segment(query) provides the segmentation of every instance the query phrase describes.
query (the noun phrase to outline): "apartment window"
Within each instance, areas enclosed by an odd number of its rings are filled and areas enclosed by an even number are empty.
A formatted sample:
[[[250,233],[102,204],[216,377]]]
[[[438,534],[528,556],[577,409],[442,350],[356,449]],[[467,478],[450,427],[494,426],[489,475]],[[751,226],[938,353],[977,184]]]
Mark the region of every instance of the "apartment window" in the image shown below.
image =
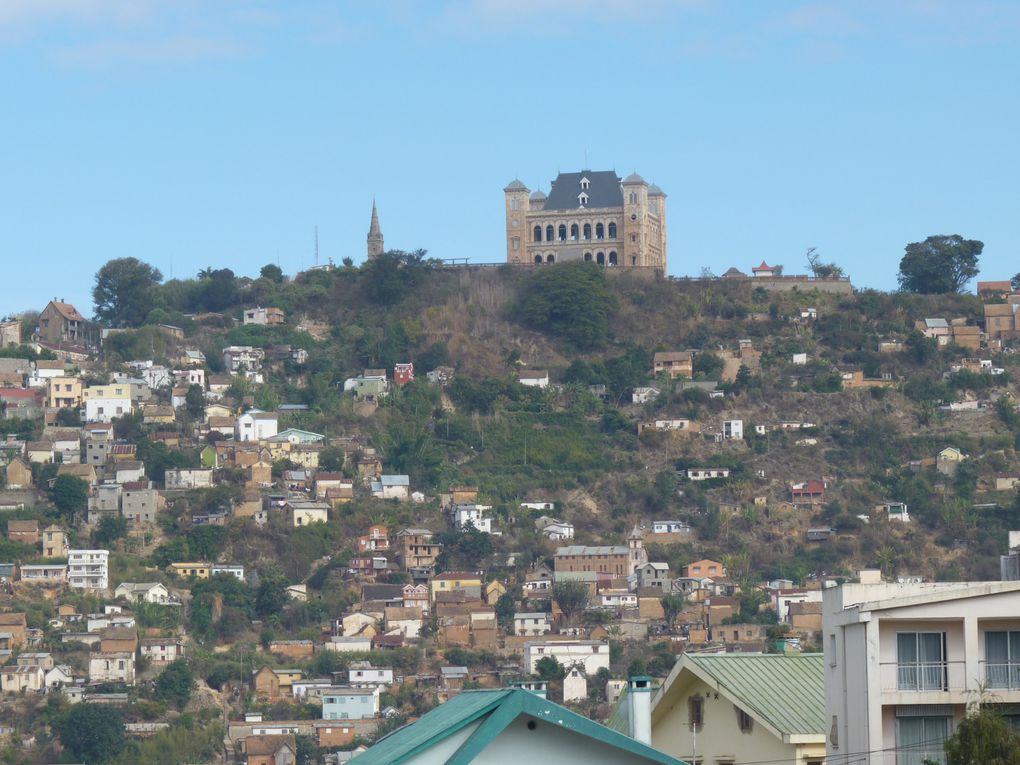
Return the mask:
[[[990,631],[985,633],[985,639],[986,683],[989,688],[998,689],[1020,689],[1020,631]]]
[[[924,691],[947,691],[946,638],[945,632],[897,632],[897,690]]]
[[[897,750],[896,761],[897,765],[925,765],[929,762],[944,765],[945,761],[944,743],[949,736],[950,716],[911,716],[912,708],[897,708],[896,741]]]

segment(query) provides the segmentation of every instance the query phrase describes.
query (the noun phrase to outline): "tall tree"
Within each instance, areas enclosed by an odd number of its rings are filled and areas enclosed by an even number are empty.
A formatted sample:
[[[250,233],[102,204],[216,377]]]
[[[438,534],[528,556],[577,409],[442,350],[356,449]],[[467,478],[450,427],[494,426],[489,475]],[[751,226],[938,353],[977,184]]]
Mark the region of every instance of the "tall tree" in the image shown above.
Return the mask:
[[[582,349],[601,348],[609,338],[609,319],[617,304],[615,297],[608,291],[605,269],[590,262],[573,262],[538,269],[522,286],[515,312],[525,324],[537,330],[563,337]]]
[[[575,619],[587,608],[589,597],[589,587],[584,581],[569,580],[557,583],[553,586],[552,597],[569,623],[574,623]]]
[[[169,664],[156,679],[154,693],[156,699],[172,704],[179,710],[183,710],[189,701],[194,684],[194,676],[186,660],[180,659]]]
[[[978,274],[978,259],[983,250],[983,242],[976,240],[966,240],[959,235],[928,236],[923,242],[907,244],[905,254],[901,260],[898,279],[901,290],[914,293],[937,294],[959,292],[967,282]]]
[[[152,308],[155,288],[163,278],[158,269],[133,257],[110,260],[97,272],[92,293],[95,306],[95,314],[98,319],[115,327],[140,326]]]
[[[120,711],[113,707],[82,702],[73,706],[70,711],[59,719],[55,728],[62,744],[79,760],[87,765],[98,765],[116,757],[125,747],[125,727]]]
[[[663,596],[660,600],[663,610],[665,620],[671,632],[675,625],[678,616],[683,610],[685,600],[682,595],[672,593]]]
[[[50,499],[64,515],[72,516],[74,512],[85,509],[87,503],[89,487],[87,482],[75,476],[67,475],[60,475],[55,479],[50,492]]]
[[[276,283],[282,283],[284,275],[282,269],[278,265],[270,263],[262,267],[260,271],[260,277]]]

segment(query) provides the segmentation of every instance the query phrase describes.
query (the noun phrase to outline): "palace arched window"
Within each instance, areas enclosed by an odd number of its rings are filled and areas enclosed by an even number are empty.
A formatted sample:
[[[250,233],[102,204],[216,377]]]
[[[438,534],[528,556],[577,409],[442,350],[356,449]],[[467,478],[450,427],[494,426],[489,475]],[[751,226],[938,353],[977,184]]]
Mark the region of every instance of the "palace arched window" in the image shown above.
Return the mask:
[[[579,229],[578,224],[575,223],[570,225],[570,239],[573,241],[577,241],[579,234]]]
[[[549,263],[555,263],[555,256],[551,253],[546,256],[546,262]]]
[[[608,237],[611,239],[616,239],[617,235],[617,227],[614,221],[608,224]]]
[[[604,224],[600,222],[596,224],[595,231],[596,235],[596,239],[600,240],[604,239],[605,233]]]
[[[596,256],[596,262],[600,265],[605,265],[605,256],[604,252],[598,252]]]
[[[593,261],[592,260],[592,254],[589,252],[585,252],[584,255],[584,261],[589,262]]]
[[[542,254],[538,254],[534,256],[534,261],[537,265],[542,263]]]
[[[630,192],[629,196],[629,200],[630,204],[637,204],[638,200],[638,194],[635,192]]]
[[[547,225],[545,232],[546,237],[546,241],[554,241],[555,236],[554,233],[554,227],[551,225]]]
[[[558,228],[558,237],[559,241],[566,241],[567,235],[567,229],[565,224],[560,224]]]
[[[611,251],[609,254],[609,266],[618,266],[618,259],[617,252]]]
[[[590,241],[592,232],[591,226],[588,222],[583,225],[583,238]]]
[[[538,242],[542,242],[542,230],[541,226],[535,226],[533,232],[533,241]]]

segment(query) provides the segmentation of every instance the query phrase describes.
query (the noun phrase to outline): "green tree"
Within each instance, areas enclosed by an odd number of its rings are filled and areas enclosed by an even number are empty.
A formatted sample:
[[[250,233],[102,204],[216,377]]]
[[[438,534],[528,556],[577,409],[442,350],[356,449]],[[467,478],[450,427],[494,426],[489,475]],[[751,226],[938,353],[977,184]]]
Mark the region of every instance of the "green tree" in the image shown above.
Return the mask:
[[[87,765],[97,765],[115,757],[125,748],[125,726],[120,711],[113,707],[104,705],[96,705],[82,702],[75,705],[57,721],[55,728],[62,744],[79,760]]]
[[[583,613],[588,604],[589,596],[589,588],[585,582],[574,580],[568,580],[554,584],[552,592],[553,599],[562,612],[569,623],[574,623],[576,617]]]
[[[512,629],[513,625],[513,620],[516,609],[516,604],[514,599],[511,595],[507,593],[498,598],[494,607],[499,625],[505,629]]]
[[[983,250],[983,243],[977,240],[966,240],[958,235],[930,236],[922,242],[907,244],[905,254],[901,260],[898,279],[901,290],[914,293],[937,294],[959,292],[967,282],[978,274],[978,259]]]
[[[279,613],[282,611],[287,602],[286,587],[284,579],[277,577],[267,576],[262,578],[259,584],[255,600],[255,612],[258,617],[264,619]]]
[[[260,277],[276,283],[282,283],[284,278],[283,270],[278,265],[269,263],[260,269]]]
[[[1020,292],[1020,272],[1019,272],[1011,278],[1011,287],[1014,292]]]
[[[540,678],[547,682],[563,679],[566,673],[564,666],[557,660],[555,656],[543,656],[536,664],[536,670]]]
[[[918,331],[913,331],[908,336],[905,343],[905,352],[908,357],[918,364],[925,364],[937,355],[938,351],[937,341],[933,338],[926,337],[924,334]]]
[[[516,314],[524,324],[534,329],[564,338],[581,349],[592,349],[604,346],[609,337],[609,319],[616,307],[615,297],[609,292],[604,269],[590,262],[578,261],[539,269],[524,283],[518,297]]]
[[[811,270],[814,277],[825,279],[841,278],[845,277],[845,272],[841,267],[834,263],[827,263],[821,262],[820,255],[813,246],[807,249],[806,257],[808,261],[808,265]]]
[[[1005,719],[992,708],[984,706],[977,712],[970,715],[959,724],[955,732],[945,743],[946,765],[1020,765],[1020,738],[1014,733]]]
[[[97,272],[92,293],[96,318],[115,327],[141,326],[152,307],[155,289],[162,279],[162,275],[158,269],[133,257],[110,260]]]
[[[413,290],[421,285],[432,268],[431,262],[426,260],[426,250],[417,250],[410,253],[393,249],[367,261],[361,268],[361,278],[363,282],[365,293],[372,302],[382,305],[393,305],[399,302]]]
[[[50,491],[50,499],[62,513],[70,517],[76,512],[86,508],[88,497],[89,487],[87,482],[75,476],[65,475],[59,475],[55,480]]]
[[[155,698],[173,705],[179,710],[183,710],[190,698],[194,684],[194,677],[191,669],[185,660],[179,659],[169,664],[160,674],[155,681],[154,694]]]
[[[343,449],[333,447],[329,447],[320,452],[319,459],[319,469],[328,472],[340,472],[343,470],[345,455]]]
[[[684,599],[681,595],[675,594],[668,594],[663,596],[660,600],[664,613],[664,618],[671,632],[673,630],[677,619],[684,607]]]
[[[126,536],[128,529],[127,519],[122,516],[111,516],[102,517],[92,535],[94,545],[100,548],[105,548],[110,546],[117,540]]]
[[[201,385],[193,384],[188,387],[185,396],[185,402],[186,410],[191,417],[196,419],[200,418],[204,415],[205,407],[205,394]]]

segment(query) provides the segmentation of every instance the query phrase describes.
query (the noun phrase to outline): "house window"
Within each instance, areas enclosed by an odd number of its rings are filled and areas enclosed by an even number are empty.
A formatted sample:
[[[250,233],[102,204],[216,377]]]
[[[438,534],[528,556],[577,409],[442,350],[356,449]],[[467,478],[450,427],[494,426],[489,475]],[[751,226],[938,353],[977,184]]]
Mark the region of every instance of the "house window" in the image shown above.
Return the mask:
[[[947,691],[946,636],[945,632],[897,632],[897,686],[898,690],[919,691]]]
[[[704,724],[704,699],[700,696],[693,696],[688,698],[688,709],[689,725],[692,731],[697,732],[701,730]]]
[[[945,761],[944,743],[949,736],[949,716],[898,716],[896,722],[896,742],[897,750],[896,761],[897,765],[925,765],[930,762],[944,765]],[[911,710],[900,708],[897,713]]]
[[[985,633],[986,684],[990,689],[1020,689],[1020,632],[1014,631],[990,631]]]
[[[742,733],[749,734],[753,732],[753,728],[754,722],[750,715],[743,710],[736,707],[736,712],[739,729]]]

